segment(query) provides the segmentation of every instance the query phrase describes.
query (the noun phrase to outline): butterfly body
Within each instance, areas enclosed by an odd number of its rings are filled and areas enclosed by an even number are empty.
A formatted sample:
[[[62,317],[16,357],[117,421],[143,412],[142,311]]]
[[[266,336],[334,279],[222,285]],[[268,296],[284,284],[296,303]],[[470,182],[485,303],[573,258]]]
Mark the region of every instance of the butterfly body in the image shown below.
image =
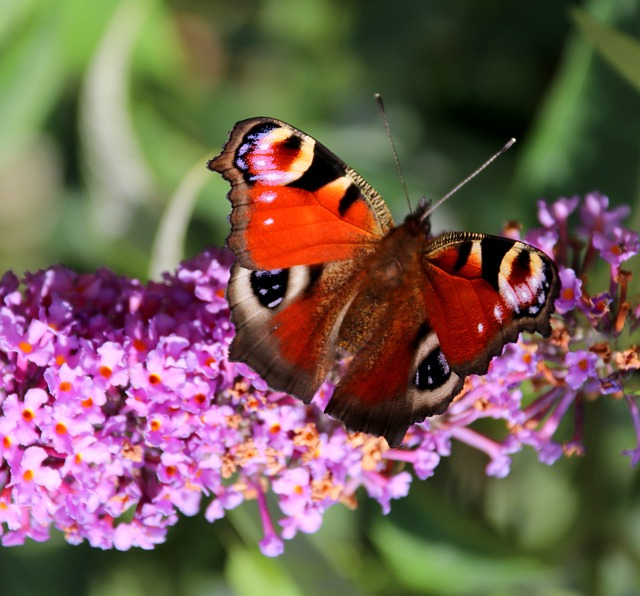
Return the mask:
[[[426,202],[395,228],[386,204],[369,184],[320,143],[286,123],[268,118],[255,118],[237,123],[222,153],[208,164],[210,169],[220,172],[231,184],[231,233],[227,243],[236,255],[227,294],[236,331],[229,353],[231,359],[246,362],[275,389],[285,391],[308,403],[338,360],[348,358],[348,364],[325,411],[352,429],[384,436],[392,447],[400,444],[410,424],[444,411],[461,389],[465,375],[485,373],[491,359],[524,330],[550,334],[549,318],[559,287],[556,265],[543,253],[519,241],[473,233],[431,234]]]

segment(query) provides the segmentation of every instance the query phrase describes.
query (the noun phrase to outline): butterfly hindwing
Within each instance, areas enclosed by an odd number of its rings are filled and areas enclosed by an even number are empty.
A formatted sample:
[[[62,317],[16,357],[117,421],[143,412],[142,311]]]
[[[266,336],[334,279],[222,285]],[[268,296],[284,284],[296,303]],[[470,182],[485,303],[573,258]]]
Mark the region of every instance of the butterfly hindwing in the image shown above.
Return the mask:
[[[395,297],[386,302],[383,314],[373,321],[368,338],[354,356],[326,408],[325,412],[341,420],[347,428],[385,437],[390,446],[395,447],[400,444],[408,428],[414,423],[433,415],[443,413],[462,387],[463,379],[451,370],[440,349],[438,338],[425,319],[425,312],[418,293],[400,291]],[[399,318],[396,312],[403,312],[405,316]]]
[[[231,360],[247,362],[272,388],[287,392],[309,402],[334,364],[338,329],[357,286],[357,271],[352,267],[331,263],[326,265],[297,266],[286,269],[266,271],[252,271],[235,264],[232,269],[227,295],[236,332],[228,354]]]
[[[242,266],[251,269],[270,270],[353,258],[356,253],[372,250],[377,239],[385,235],[393,225],[389,210],[377,192],[356,173],[325,147],[309,136],[283,122],[269,118],[253,118],[236,124],[222,153],[208,163],[208,168],[221,173],[231,184],[229,198],[232,204],[231,223],[232,227],[228,243]]]

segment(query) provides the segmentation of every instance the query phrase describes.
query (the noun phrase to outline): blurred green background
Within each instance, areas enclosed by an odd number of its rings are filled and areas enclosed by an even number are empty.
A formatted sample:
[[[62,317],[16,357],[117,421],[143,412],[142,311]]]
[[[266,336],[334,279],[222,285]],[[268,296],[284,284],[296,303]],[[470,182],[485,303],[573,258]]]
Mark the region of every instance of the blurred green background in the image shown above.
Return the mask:
[[[615,204],[632,204],[631,227],[639,228],[640,164],[640,9],[637,0],[446,1],[268,0],[0,0],[0,256],[2,269],[31,270],[59,262],[86,272],[104,265],[122,274],[144,278],[212,244],[222,245],[227,232],[227,184],[204,168],[206,160],[218,152],[235,121],[257,115],[280,117],[318,138],[370,181],[387,200],[398,221],[408,212],[385,134],[372,95],[382,93],[412,201],[440,197],[513,135],[518,144],[434,215],[434,228],[497,233],[506,219],[534,224],[536,200],[600,190]],[[635,444],[625,403],[593,403],[586,410],[586,456],[544,467],[529,450],[515,456],[512,474],[502,481],[485,477],[483,456],[458,445],[429,481],[413,483],[410,496],[394,504],[390,516],[382,517],[378,506],[363,499],[357,511],[333,508],[319,533],[287,542],[285,556],[271,561],[258,553],[259,527],[252,503],[211,526],[201,516],[182,520],[155,551],[105,552],[67,545],[56,533],[50,542],[0,550],[1,593],[54,595],[289,594],[639,594],[640,590],[640,477],[620,451]],[[182,234],[189,223],[183,253]]]

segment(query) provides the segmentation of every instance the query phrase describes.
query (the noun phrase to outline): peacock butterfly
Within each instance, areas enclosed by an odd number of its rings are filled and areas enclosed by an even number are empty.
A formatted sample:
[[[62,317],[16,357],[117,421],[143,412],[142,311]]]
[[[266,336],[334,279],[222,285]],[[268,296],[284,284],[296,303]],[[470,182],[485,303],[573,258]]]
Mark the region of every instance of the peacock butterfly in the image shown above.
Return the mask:
[[[221,154],[208,162],[208,169],[219,172],[232,185],[228,197],[232,205],[228,246],[235,254],[227,295],[236,334],[228,352],[231,360],[248,363],[273,389],[284,391],[308,403],[339,359],[350,360],[325,410],[349,429],[384,436],[391,447],[399,446],[411,424],[444,412],[461,389],[466,375],[486,373],[491,359],[524,330],[550,335],[550,318],[559,289],[557,267],[542,251],[516,240],[476,233],[455,232],[431,236],[428,205],[425,201],[396,228],[388,208],[378,193],[358,174],[320,143],[298,129],[276,119],[261,117],[237,122]]]

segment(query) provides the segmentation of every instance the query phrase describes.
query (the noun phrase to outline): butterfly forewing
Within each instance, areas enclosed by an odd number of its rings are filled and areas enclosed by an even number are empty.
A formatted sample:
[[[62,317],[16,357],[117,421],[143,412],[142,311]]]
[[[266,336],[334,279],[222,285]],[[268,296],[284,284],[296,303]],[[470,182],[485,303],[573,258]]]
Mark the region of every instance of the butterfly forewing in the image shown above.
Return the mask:
[[[273,389],[287,392],[309,402],[334,364],[338,329],[357,286],[358,271],[352,266],[330,264],[314,266],[297,266],[287,269],[267,271],[252,271],[236,264],[232,269],[227,295],[236,331],[229,353],[231,360],[247,362]]]
[[[505,238],[476,234],[451,233],[436,238],[427,248],[423,260],[427,281],[424,287],[424,300],[429,306],[429,319],[439,339],[443,351],[451,367],[459,374],[485,374],[492,357],[500,353],[505,343],[515,341],[520,331],[536,331],[544,335],[550,334],[549,316],[553,310],[553,303],[559,292],[559,284],[555,265],[544,253],[524,243]]]
[[[230,200],[232,204],[231,222],[232,228],[228,243],[243,267],[254,269],[276,269],[305,264],[309,265],[353,258],[354,252],[367,252],[393,225],[389,210],[376,191],[325,147],[309,136],[283,122],[268,118],[255,118],[239,122],[234,128],[222,154],[209,162],[208,167],[221,173],[231,184]]]

